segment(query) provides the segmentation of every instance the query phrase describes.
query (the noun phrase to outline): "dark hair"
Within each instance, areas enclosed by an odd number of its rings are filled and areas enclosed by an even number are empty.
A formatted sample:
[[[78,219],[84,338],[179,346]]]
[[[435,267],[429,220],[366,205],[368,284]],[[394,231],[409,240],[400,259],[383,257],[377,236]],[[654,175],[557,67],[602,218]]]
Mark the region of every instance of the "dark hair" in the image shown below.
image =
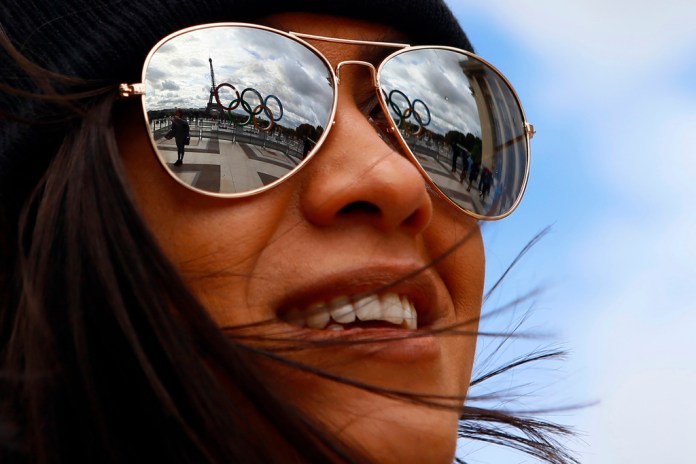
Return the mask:
[[[2,414],[5,439],[1,462],[23,461],[25,452],[38,462],[280,462],[287,453],[259,442],[253,415],[240,413],[251,408],[269,431],[283,427],[278,436],[298,446],[292,448],[309,461],[331,455],[314,435],[310,423],[268,389],[249,349],[224,335],[190,293],[140,218],[124,186],[122,169],[111,122],[115,91],[86,104],[83,115],[56,154],[24,210],[17,229],[18,249],[3,262],[3,276],[2,309]]]
[[[255,344],[231,331],[223,332],[186,288],[184,282],[142,220],[129,191],[111,121],[135,102],[116,103],[117,88],[55,74],[26,60],[4,36],[0,38],[6,54],[43,93],[27,92],[24,84],[0,88],[3,98],[44,103],[46,121],[31,119],[33,124],[50,123],[41,131],[64,130],[64,136],[35,141],[29,153],[36,165],[17,186],[26,186],[10,192],[3,188],[0,220],[0,461],[49,463],[98,462],[285,462],[295,459],[311,462],[364,462],[368,459],[338,436],[327,436],[320,418],[308,417],[285,399],[285,391],[270,385],[261,359],[308,371],[310,375],[329,375],[285,359],[274,344]],[[402,393],[373,389],[374,393],[461,411],[460,435],[515,447],[552,463],[574,462],[550,436],[567,431],[561,427],[500,412],[461,405],[464,398],[450,398],[443,402]],[[257,437],[260,430],[276,439],[272,448]],[[4,113],[5,118],[23,119],[23,115]],[[505,431],[505,425],[518,429],[521,435]]]

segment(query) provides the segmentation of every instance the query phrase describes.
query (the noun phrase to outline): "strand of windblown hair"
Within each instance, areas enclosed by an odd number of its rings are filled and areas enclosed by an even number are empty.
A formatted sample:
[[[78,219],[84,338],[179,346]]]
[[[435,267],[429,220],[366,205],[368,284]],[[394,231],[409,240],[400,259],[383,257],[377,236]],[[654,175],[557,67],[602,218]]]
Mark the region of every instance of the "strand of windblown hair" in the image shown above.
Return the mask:
[[[517,255],[511,263],[496,281],[494,285],[488,290],[484,296],[483,301],[484,305],[488,299],[498,288],[506,277],[516,266],[527,253],[542,239],[550,232],[552,226],[547,226],[534,236]]]

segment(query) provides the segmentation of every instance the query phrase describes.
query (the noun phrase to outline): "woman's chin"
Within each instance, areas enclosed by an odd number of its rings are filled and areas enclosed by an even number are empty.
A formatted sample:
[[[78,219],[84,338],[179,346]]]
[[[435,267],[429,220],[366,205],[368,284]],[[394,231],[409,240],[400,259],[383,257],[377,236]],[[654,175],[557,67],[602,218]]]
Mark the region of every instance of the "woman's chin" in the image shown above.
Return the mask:
[[[451,463],[455,452],[457,433],[458,413],[454,410],[442,410],[428,406],[409,403],[407,399],[372,398],[362,400],[346,401],[344,407],[334,411],[334,415],[329,419],[336,431],[338,436],[347,441],[352,449],[363,450],[371,461],[382,463]]]

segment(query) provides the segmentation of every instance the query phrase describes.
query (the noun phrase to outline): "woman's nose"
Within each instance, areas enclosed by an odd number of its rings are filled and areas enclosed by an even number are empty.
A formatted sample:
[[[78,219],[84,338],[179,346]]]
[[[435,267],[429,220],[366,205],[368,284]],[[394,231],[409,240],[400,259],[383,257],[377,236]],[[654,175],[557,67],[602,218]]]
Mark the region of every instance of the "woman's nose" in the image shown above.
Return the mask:
[[[335,123],[323,144],[308,165],[308,172],[301,190],[301,208],[305,216],[310,222],[322,227],[343,225],[356,221],[366,223],[383,232],[392,232],[400,229],[412,234],[422,231],[430,221],[433,209],[432,201],[427,189],[425,180],[414,164],[402,154],[382,140],[376,130],[354,102],[350,95],[340,95]]]

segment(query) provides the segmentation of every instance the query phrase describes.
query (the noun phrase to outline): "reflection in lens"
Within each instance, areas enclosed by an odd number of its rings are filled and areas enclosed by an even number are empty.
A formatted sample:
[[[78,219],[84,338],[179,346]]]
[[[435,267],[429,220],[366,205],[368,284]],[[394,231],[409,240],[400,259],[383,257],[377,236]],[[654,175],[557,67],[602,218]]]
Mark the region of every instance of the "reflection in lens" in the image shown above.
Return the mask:
[[[381,68],[379,78],[383,98],[393,122],[404,140],[430,178],[448,198],[466,210],[484,217],[496,217],[508,214],[515,206],[524,188],[528,158],[524,119],[517,99],[507,83],[488,65],[463,53],[452,50],[430,48],[409,50],[391,57]]]
[[[144,77],[147,89],[144,102],[150,130],[161,161],[179,180],[194,188],[214,193],[229,194],[250,192],[283,178],[300,164],[322,135],[330,120],[334,96],[330,69],[313,51],[295,40],[270,31],[240,26],[218,26],[189,31],[170,39],[155,51],[147,64]],[[179,144],[183,138],[176,135],[172,121],[177,109],[182,110],[189,125],[190,145]],[[184,152],[183,164],[174,164],[182,148]]]

